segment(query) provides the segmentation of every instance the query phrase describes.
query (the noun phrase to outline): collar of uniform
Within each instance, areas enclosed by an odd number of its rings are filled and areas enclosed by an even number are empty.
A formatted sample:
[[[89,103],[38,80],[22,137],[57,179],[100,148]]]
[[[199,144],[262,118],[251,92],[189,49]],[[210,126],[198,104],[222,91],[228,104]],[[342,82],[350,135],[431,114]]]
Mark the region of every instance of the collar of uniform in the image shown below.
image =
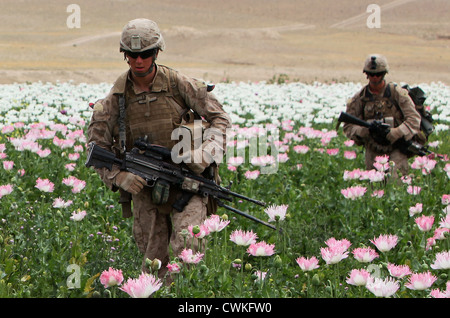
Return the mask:
[[[155,64],[156,69],[156,73],[150,88],[151,93],[152,92],[160,92],[164,91],[167,92],[168,90],[168,79],[166,74],[163,69],[164,68],[159,65]]]
[[[163,91],[166,92],[168,91],[168,87],[167,83],[168,81],[167,76],[163,70],[160,66],[155,64],[156,70],[155,76],[152,83],[150,85],[150,92],[158,93]],[[127,77],[130,82],[133,83],[131,70],[129,70]],[[139,94],[144,92],[138,89],[133,84],[133,88],[136,94]]]
[[[157,64],[156,69],[156,73],[152,83],[150,86],[150,91],[154,92],[169,91],[168,84],[168,78],[164,70],[164,68]],[[113,86],[112,91],[113,94],[124,94],[126,89],[126,82],[129,81],[133,83],[131,76],[131,68],[118,77]],[[137,95],[139,92],[134,91]],[[135,89],[134,84],[132,89]]]
[[[382,90],[379,94],[374,94],[370,89],[370,88],[369,84],[366,85],[365,96],[369,98],[373,98],[375,96],[384,96],[385,91],[388,84],[386,81],[385,84]]]

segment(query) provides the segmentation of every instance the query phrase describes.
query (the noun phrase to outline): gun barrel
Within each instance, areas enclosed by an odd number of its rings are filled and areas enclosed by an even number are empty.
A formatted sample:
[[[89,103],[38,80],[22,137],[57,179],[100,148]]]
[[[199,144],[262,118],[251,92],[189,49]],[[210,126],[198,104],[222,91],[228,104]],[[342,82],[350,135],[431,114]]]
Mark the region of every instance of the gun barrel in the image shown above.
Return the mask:
[[[89,145],[89,150],[85,164],[86,167],[94,166],[96,168],[100,168],[105,167],[111,171],[113,164],[121,165],[122,161],[114,156],[115,154],[98,146],[92,141]]]
[[[181,212],[189,200],[195,193],[201,195],[208,195],[216,199],[219,205],[229,210],[253,220],[274,229],[276,228],[269,224],[230,206],[223,204],[221,200],[232,201],[232,196],[248,201],[261,206],[265,206],[265,202],[250,198],[238,193],[233,192],[216,184],[215,182],[204,177],[195,175],[191,172],[163,161],[163,156],[168,153],[163,148],[159,148],[154,151],[156,147],[144,143],[138,144],[139,148],[133,148],[131,152],[126,152],[123,160],[116,158],[114,153],[98,146],[93,142],[89,144],[89,151],[86,163],[86,167],[94,166],[96,168],[101,168],[105,167],[110,170],[114,164],[119,165],[121,170],[128,171],[141,176],[150,183],[146,186],[153,186],[155,180],[161,179],[168,183],[178,187],[182,190],[183,194],[182,198],[176,201],[173,206],[176,210]],[[145,149],[144,153],[140,152]]]
[[[224,204],[220,201],[218,199],[218,205],[236,213],[247,218],[264,225],[274,230],[276,230],[276,227],[251,215],[245,213],[228,205]]]
[[[359,118],[345,112],[341,112],[341,113],[338,119],[339,122],[343,122],[357,125],[369,128],[370,126],[371,125],[367,122]]]
[[[231,191],[226,189],[226,193],[232,196],[248,201],[261,206],[266,206],[266,203],[258,200],[247,197],[238,193],[234,192]]]

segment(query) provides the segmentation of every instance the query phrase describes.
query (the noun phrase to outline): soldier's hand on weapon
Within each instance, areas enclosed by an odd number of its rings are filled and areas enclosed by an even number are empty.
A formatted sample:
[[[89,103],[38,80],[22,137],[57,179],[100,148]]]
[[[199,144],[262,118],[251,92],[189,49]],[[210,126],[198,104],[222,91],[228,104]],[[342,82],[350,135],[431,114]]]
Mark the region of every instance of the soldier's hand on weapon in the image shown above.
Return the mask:
[[[403,137],[403,135],[400,129],[400,127],[396,127],[391,129],[390,130],[386,137],[391,143],[392,144],[393,144],[397,141]]]
[[[375,121],[371,123],[369,128],[369,132],[372,138],[378,143],[382,145],[388,145],[392,143],[386,138],[389,133],[390,131],[390,126],[386,124],[382,123],[378,121]]]
[[[181,155],[182,160],[190,170],[196,174],[200,174],[210,165],[213,160],[211,156],[207,153],[203,151],[199,150],[195,150],[197,151],[192,151],[184,152],[182,156]]]
[[[141,177],[137,175],[130,172],[124,171],[120,171],[116,176],[114,180],[114,184],[119,187],[128,192],[132,194],[136,194],[140,192],[146,184],[146,181]]]

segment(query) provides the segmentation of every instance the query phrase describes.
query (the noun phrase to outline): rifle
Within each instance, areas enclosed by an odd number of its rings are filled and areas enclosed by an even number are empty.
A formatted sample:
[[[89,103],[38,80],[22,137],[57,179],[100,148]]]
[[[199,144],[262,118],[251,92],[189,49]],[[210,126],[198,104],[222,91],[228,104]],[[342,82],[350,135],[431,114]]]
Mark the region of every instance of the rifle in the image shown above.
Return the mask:
[[[408,156],[413,156],[415,155],[424,156],[428,154],[433,154],[427,147],[420,144],[412,140],[406,141],[403,137],[394,143],[393,146],[398,149],[403,153]],[[374,124],[369,123],[359,118],[345,112],[341,112],[341,113],[338,119],[338,123],[343,122],[357,125],[369,128],[374,126]],[[375,121],[376,125],[388,125],[377,121]]]
[[[121,170],[130,172],[140,176],[147,181],[147,186],[152,187],[159,181],[172,185],[182,190],[182,196],[173,204],[173,208],[178,212],[182,212],[184,208],[193,195],[197,194],[215,199],[218,205],[247,218],[275,230],[274,226],[228,205],[221,201],[224,200],[231,202],[233,197],[245,200],[261,206],[266,206],[264,202],[250,198],[232,191],[227,188],[220,186],[212,180],[192,173],[189,169],[169,163],[166,160],[171,157],[171,152],[168,148],[148,143],[139,138],[135,143],[134,147],[130,152],[126,152],[123,160],[116,157],[114,153],[100,147],[93,142],[89,143],[89,149],[85,166],[90,167],[112,169],[113,165],[119,165]]]

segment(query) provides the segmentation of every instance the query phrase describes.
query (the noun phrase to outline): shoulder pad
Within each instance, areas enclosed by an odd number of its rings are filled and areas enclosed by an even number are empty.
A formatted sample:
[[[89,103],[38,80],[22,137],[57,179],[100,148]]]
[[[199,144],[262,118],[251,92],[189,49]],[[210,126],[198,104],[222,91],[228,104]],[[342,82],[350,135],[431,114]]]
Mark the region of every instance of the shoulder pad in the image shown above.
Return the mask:
[[[113,94],[124,94],[126,89],[126,84],[128,77],[128,75],[129,71],[125,71],[127,72],[122,73],[116,80],[113,86],[112,91]]]

